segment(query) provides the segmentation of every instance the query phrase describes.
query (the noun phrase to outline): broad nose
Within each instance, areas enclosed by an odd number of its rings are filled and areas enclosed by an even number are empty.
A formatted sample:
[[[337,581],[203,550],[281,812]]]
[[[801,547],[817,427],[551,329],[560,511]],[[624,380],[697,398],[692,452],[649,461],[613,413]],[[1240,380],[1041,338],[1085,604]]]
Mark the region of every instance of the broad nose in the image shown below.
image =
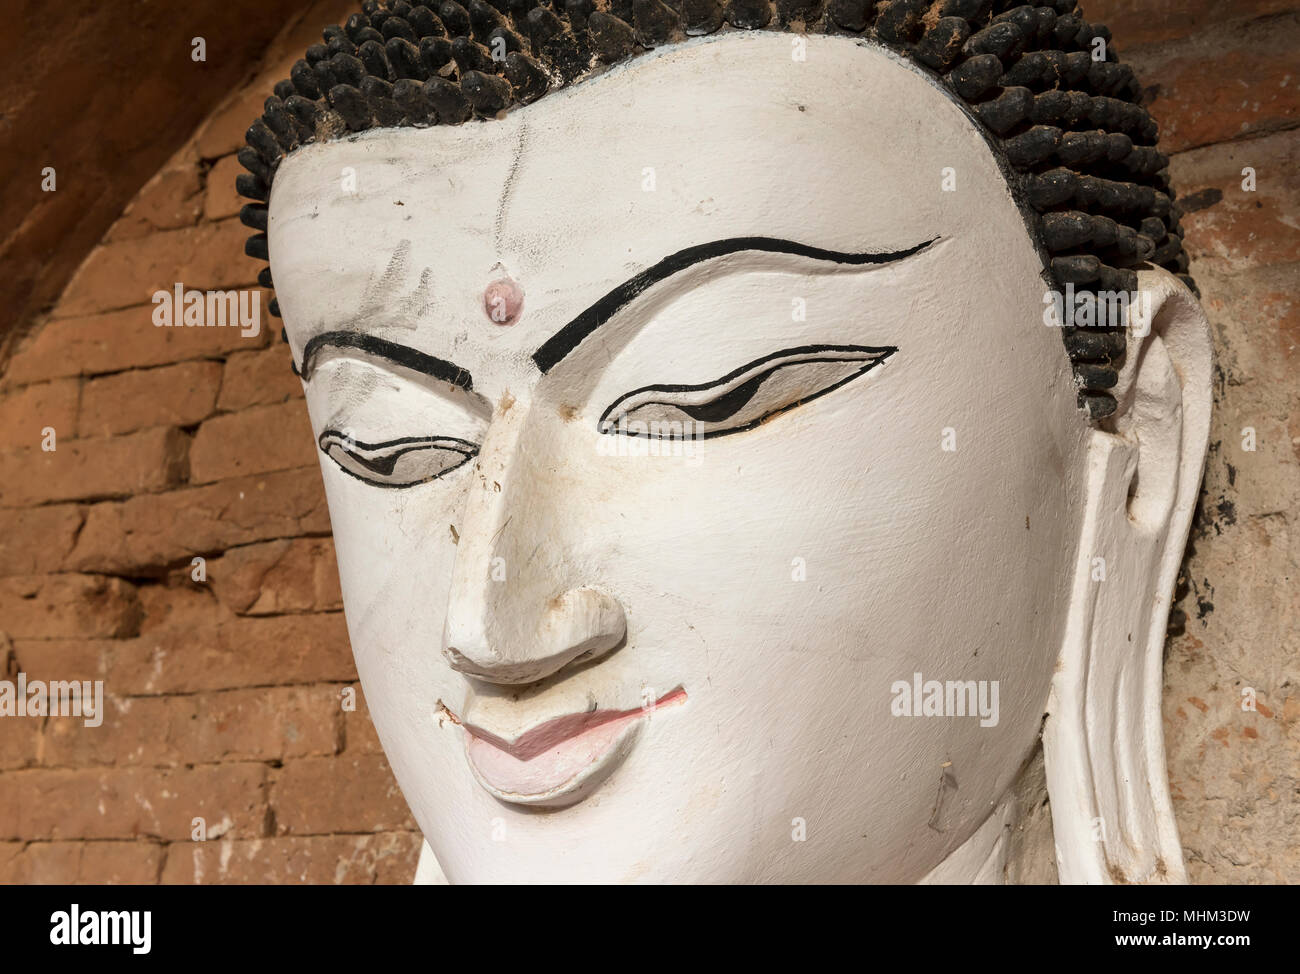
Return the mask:
[[[600,655],[616,647],[625,637],[626,619],[622,604],[581,575],[582,556],[573,546],[582,537],[569,518],[558,518],[554,492],[564,490],[569,478],[555,474],[554,440],[542,431],[530,431],[529,409],[517,400],[494,416],[473,466],[472,481],[458,527],[458,541],[443,639],[443,653],[455,670],[496,683],[515,684],[534,682],[555,673],[573,661]]]

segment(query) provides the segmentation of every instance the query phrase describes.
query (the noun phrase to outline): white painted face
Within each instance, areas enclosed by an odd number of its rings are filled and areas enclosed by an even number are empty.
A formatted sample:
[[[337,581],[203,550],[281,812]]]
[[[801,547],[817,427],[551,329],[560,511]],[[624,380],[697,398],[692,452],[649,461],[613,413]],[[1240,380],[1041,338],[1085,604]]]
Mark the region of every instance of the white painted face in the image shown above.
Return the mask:
[[[451,881],[912,881],[926,875],[986,817],[1035,742],[1059,645],[1079,522],[1084,429],[1059,332],[1043,325],[1042,265],[985,138],[945,92],[882,48],[841,38],[807,37],[807,60],[792,60],[790,36],[756,31],[703,39],[655,52],[489,123],[383,131],[295,152],[277,173],[269,223],[275,283],[318,438],[354,652],[375,723],[408,803]],[[985,716],[897,716],[917,672],[923,681],[985,681]],[[675,422],[700,439],[674,444],[647,435]]]

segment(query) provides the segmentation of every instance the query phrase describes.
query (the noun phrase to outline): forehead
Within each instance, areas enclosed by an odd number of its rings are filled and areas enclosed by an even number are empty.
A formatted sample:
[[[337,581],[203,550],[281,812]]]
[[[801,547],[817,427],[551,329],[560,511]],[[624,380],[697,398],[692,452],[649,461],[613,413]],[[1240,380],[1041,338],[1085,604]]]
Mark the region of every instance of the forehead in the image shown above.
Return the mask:
[[[684,248],[727,237],[766,235],[833,250],[895,252],[931,239],[1003,232],[1024,237],[1024,224],[986,141],[960,107],[931,79],[879,46],[839,37],[806,36],[801,60],[792,35],[744,31],[655,51],[495,120],[423,129],[379,129],[346,141],[305,147],[287,158],[277,175],[270,206],[270,243],[275,284],[296,355],[316,332],[356,328],[445,354],[446,345],[421,338],[422,324],[481,332],[489,342],[530,352],[570,318],[627,278]],[[502,273],[517,279],[525,289],[525,316],[517,327],[489,329],[482,310],[483,288]]]

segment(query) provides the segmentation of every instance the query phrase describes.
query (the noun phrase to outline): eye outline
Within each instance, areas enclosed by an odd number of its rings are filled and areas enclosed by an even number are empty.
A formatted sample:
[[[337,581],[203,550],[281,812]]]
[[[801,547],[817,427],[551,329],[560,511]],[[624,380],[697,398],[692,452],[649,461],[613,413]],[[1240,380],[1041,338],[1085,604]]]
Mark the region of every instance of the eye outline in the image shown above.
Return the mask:
[[[697,384],[650,384],[621,395],[603,411],[596,424],[598,433],[650,439],[664,439],[649,433],[621,430],[609,418],[628,400],[649,392],[676,393],[703,391],[712,388],[733,385],[733,391],[744,384],[736,381],[753,372],[752,378],[765,380],[783,368],[832,361],[853,362],[853,358],[792,358],[803,355],[859,353],[864,357],[858,360],[863,367],[813,393],[769,411],[739,426],[705,431],[697,438],[706,439],[729,435],[753,429],[781,413],[787,412],[827,394],[858,378],[882,364],[898,351],[897,346],[873,346],[820,344],[794,347],[773,352],[745,364],[717,379]],[[759,367],[779,359],[791,359],[776,364],[763,372]],[[672,402],[656,403],[649,401],[633,408],[656,404],[673,407],[678,405]]]
[[[370,486],[386,489],[403,489],[428,483],[441,478],[462,466],[478,454],[479,445],[457,437],[442,436],[424,437],[404,437],[372,444],[358,440],[335,428],[331,428],[322,432],[317,440],[319,449],[330,459],[341,472]],[[334,446],[339,446],[347,453],[356,457],[355,450],[344,444],[367,451],[377,451],[402,446],[408,449],[399,450],[393,460],[394,465],[400,457],[416,449],[433,447],[464,455],[461,460],[428,477],[399,483],[378,481],[365,476],[343,465],[329,450]],[[365,467],[364,459],[357,457]]]

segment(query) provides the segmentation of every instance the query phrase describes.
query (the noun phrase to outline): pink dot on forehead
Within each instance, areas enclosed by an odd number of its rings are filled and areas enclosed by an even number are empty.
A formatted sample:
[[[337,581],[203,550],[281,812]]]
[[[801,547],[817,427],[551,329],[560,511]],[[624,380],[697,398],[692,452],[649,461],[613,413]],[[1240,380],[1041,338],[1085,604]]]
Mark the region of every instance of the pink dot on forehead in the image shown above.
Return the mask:
[[[523,292],[518,283],[507,276],[488,283],[484,293],[484,308],[489,320],[500,325],[511,325],[517,321],[522,311]]]

